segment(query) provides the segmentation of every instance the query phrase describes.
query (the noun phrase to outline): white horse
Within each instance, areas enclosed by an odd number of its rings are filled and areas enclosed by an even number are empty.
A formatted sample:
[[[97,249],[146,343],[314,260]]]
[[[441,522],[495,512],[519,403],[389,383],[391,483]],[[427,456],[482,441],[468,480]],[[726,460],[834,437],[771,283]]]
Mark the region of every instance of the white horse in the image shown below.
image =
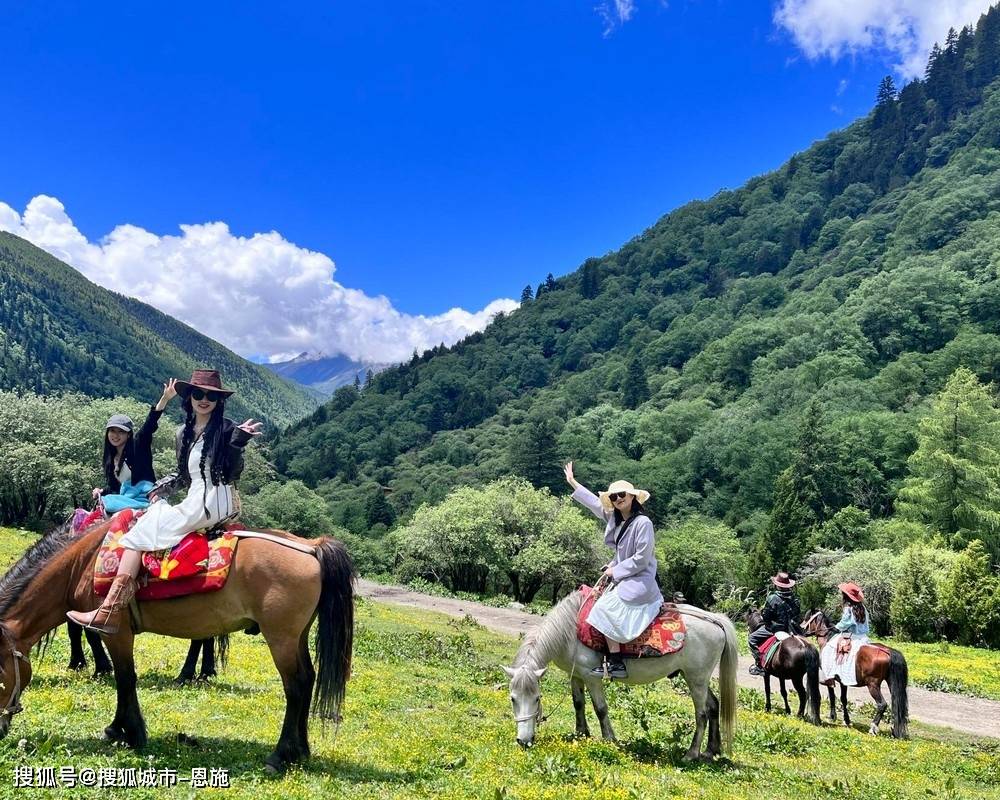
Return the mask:
[[[736,674],[738,660],[736,632],[729,618],[687,605],[678,605],[687,629],[683,648],[676,653],[659,657],[632,659],[627,662],[628,677],[622,681],[631,684],[647,684],[682,673],[690,691],[696,712],[696,731],[684,760],[700,759],[706,724],[708,728],[708,747],[705,754],[708,759],[731,751],[735,725],[737,693]],[[501,667],[510,679],[511,697],[519,744],[527,748],[534,742],[536,724],[542,720],[540,679],[551,662],[570,675],[577,736],[589,736],[585,707],[584,687],[588,689],[605,740],[614,740],[602,678],[591,674],[591,670],[602,662],[601,655],[581,643],[577,637],[577,619],[585,598],[575,590],[547,614],[538,626],[527,634],[511,667]],[[718,664],[721,701],[710,690],[710,679]]]

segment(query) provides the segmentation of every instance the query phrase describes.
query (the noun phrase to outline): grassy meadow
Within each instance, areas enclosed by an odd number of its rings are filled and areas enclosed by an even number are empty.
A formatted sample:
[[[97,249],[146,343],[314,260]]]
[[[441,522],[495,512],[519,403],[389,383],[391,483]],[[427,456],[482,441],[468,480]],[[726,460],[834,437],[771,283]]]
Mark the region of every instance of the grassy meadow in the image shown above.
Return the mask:
[[[536,747],[524,752],[515,743],[507,691],[497,664],[510,661],[517,646],[515,640],[487,632],[471,620],[452,620],[439,615],[360,601],[354,667],[341,726],[311,726],[312,760],[279,779],[266,775],[261,764],[277,738],[283,706],[280,683],[262,638],[234,634],[230,663],[211,686],[177,688],[171,682],[186,652],[186,643],[153,636],[137,639],[141,698],[151,741],[141,755],[103,742],[98,735],[114,714],[114,683],[65,671],[69,644],[60,631],[42,663],[33,655],[35,675],[9,736],[0,745],[0,797],[14,796],[14,767],[173,768],[184,778],[194,768],[228,768],[232,789],[150,788],[25,790],[31,797],[226,798],[485,798],[747,798],[1000,798],[1000,741],[974,741],[913,726],[914,739],[905,743],[837,727],[817,727],[762,712],[760,695],[742,690],[734,760],[718,765],[683,766],[679,758],[689,742],[693,723],[689,699],[669,682],[652,689],[612,688],[612,714],[621,743],[572,739],[573,713],[564,676],[555,670],[542,681],[550,720],[541,727]],[[0,530],[0,570],[31,541],[32,535]]]

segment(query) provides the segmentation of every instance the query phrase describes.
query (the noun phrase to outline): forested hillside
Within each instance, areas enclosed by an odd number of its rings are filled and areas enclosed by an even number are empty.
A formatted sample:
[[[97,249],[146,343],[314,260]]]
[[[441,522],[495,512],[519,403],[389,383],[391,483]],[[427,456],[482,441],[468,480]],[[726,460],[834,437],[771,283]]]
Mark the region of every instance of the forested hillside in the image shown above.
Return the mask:
[[[803,523],[818,529],[844,510],[877,520],[891,515],[917,440],[917,421],[930,412],[930,399],[963,364],[986,384],[1000,377],[1000,17],[995,7],[972,28],[950,35],[931,55],[925,78],[898,90],[887,77],[871,114],[792,157],[781,169],[672,212],[616,252],[590,259],[572,274],[524,289],[522,307],[450,349],[437,348],[376,376],[361,392],[350,386],[282,436],[273,449],[279,470],[318,489],[342,523],[359,533],[409,517],[422,502],[441,500],[454,487],[518,473],[539,486],[561,486],[560,461],[573,457],[581,480],[596,487],[622,476],[653,492],[652,511],[660,523],[696,513],[733,526],[750,552],[772,518],[779,476],[802,466],[812,495]],[[376,484],[390,488],[387,507]]]
[[[242,358],[184,324],[143,303],[102,289],[62,262],[14,235],[0,232],[0,390],[27,390],[46,395],[65,392],[81,392],[93,397],[128,396],[154,403],[167,376],[187,377],[194,367],[210,365],[220,369],[226,382],[240,390],[233,404],[233,416],[247,415],[268,420],[272,425],[286,424],[310,412],[317,403],[307,391]]]

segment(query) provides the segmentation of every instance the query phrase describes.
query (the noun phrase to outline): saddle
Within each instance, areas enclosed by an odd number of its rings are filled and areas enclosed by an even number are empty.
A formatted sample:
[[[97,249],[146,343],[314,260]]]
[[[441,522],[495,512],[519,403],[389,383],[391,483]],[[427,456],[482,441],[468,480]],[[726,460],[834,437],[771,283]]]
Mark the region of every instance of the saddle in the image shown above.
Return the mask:
[[[621,655],[627,658],[658,657],[675,653],[681,650],[684,645],[686,633],[686,627],[680,613],[675,604],[664,602],[659,614],[643,633],[631,642],[621,644]],[[603,654],[609,654],[606,637],[586,621],[591,609],[599,596],[590,586],[582,585],[579,590],[584,599],[577,621],[577,636],[580,642],[591,649]]]
[[[761,666],[766,669],[776,653],[780,645],[785,639],[790,638],[791,634],[784,632],[777,632],[764,641],[758,648],[761,657],[760,660]]]
[[[164,599],[219,590],[224,586],[235,554],[238,539],[232,531],[242,530],[242,526],[229,524],[220,531],[198,531],[187,534],[174,548],[143,553],[136,600],[143,601]],[[127,509],[115,515],[103,542],[99,548],[94,570],[94,592],[99,596],[106,596],[116,574],[124,548],[120,544],[121,539],[143,513]]]

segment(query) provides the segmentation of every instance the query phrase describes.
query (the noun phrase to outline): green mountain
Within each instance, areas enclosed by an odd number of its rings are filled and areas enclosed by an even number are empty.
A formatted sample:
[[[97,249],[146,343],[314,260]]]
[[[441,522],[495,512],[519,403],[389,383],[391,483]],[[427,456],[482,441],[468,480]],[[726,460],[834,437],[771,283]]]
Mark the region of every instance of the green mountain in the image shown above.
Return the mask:
[[[897,91],[887,77],[871,114],[792,157],[781,169],[672,212],[616,252],[589,260],[573,273],[524,290],[522,307],[450,349],[437,348],[378,375],[362,393],[345,387],[310,417],[290,427],[273,447],[279,470],[318,488],[346,525],[361,533],[372,525],[374,482],[387,487],[396,514],[405,517],[422,502],[439,500],[455,485],[481,483],[512,471],[562,491],[560,461],[574,458],[580,479],[596,487],[622,476],[653,492],[652,509],[659,518],[697,512],[725,520],[749,537],[760,531],[771,509],[776,479],[807,440],[828,479],[817,490],[815,514],[819,522],[852,505],[877,518],[891,513],[927,400],[961,364],[988,382],[1000,378],[1000,77],[1000,12],[993,7],[973,29],[954,32],[931,55],[926,78]]]
[[[0,389],[33,391],[40,394],[79,392],[95,397],[128,396],[150,402],[158,398],[166,377],[188,377],[194,367],[210,365],[221,371],[226,382],[239,390],[231,405],[231,416],[253,416],[279,426],[300,418],[317,407],[311,393],[242,358],[184,324],[143,303],[96,286],[71,267],[24,240],[7,233],[0,233]]]

